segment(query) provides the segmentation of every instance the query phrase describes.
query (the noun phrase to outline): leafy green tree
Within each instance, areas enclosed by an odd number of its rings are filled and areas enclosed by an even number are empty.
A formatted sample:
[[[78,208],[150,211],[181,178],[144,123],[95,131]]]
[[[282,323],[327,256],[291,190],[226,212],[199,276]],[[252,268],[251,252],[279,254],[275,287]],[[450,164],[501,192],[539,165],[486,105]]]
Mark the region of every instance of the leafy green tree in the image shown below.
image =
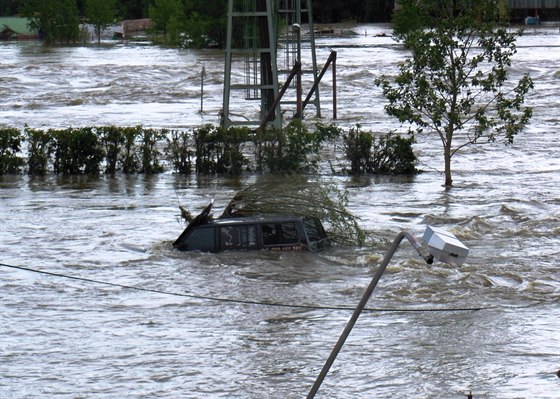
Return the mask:
[[[23,0],[20,5],[20,11],[24,16],[28,17],[32,20],[29,25],[31,29],[38,30],[48,45],[57,42],[74,43],[78,42],[80,37],[79,20],[79,15],[76,0]]]
[[[183,6],[180,0],[155,0],[153,5],[150,5],[148,9],[148,13],[153,22],[154,30],[162,33],[166,35],[170,27],[177,29],[173,26],[177,24],[177,21],[184,20],[184,11]]]
[[[16,14],[18,7],[18,1],[14,0],[2,0],[2,2],[0,2],[0,16],[11,16],[15,14]]]
[[[213,1],[203,0],[154,0],[148,8],[149,15],[153,22],[153,31],[161,35],[159,39],[168,45],[198,48],[204,48],[210,45],[223,47],[227,28],[227,2],[222,0]]]
[[[89,21],[94,27],[95,34],[97,38],[98,43],[100,43],[101,33],[115,22],[115,19],[117,14],[116,7],[117,7],[116,0],[86,0],[86,15]]]
[[[119,0],[119,14],[123,16],[124,19],[139,19],[147,17],[148,0]]]
[[[516,39],[522,32],[509,33],[501,24],[500,10],[495,0],[402,0],[394,18],[395,35],[411,52],[410,57],[400,64],[399,73],[392,83],[386,76],[376,80],[388,102],[385,109],[388,114],[395,117],[402,123],[410,123],[410,134],[430,133],[435,132],[440,138],[443,148],[446,187],[452,187],[451,159],[459,151],[469,145],[500,140],[507,144],[512,143],[515,137],[526,125],[532,115],[532,109],[523,105],[525,96],[533,86],[532,79],[526,74],[515,83],[510,82],[510,69],[512,57],[516,52]]]
[[[184,29],[192,42],[188,44],[192,47],[205,47],[211,43],[222,48],[225,42],[227,27],[227,1],[191,0],[187,2],[186,13],[188,17]]]
[[[188,37],[188,41],[185,43],[186,47],[197,48],[205,48],[208,44],[208,37],[207,32],[213,21],[206,15],[202,15],[197,12],[193,12],[187,19],[185,23],[185,31]]]

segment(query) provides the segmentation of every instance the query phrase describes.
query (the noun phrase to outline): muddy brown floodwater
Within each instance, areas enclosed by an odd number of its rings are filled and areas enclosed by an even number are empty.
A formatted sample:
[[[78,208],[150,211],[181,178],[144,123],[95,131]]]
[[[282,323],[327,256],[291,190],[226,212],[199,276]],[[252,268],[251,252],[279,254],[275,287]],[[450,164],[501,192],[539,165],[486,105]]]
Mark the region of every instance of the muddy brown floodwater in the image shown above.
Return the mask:
[[[183,227],[177,222],[179,203],[198,210],[213,196],[219,208],[241,187],[260,178],[251,174],[240,179],[184,177],[167,173],[155,176],[47,177],[0,176],[0,396],[7,398],[304,398],[393,238],[404,228],[420,234],[427,223],[452,230],[472,250],[464,266],[424,265],[407,244],[402,244],[367,307],[378,309],[362,315],[318,393],[323,398],[462,398],[468,390],[477,398],[558,398],[560,359],[560,139],[560,67],[558,26],[529,29],[519,41],[512,74],[531,73],[536,87],[526,101],[535,109],[531,123],[512,146],[495,145],[468,149],[454,160],[456,189],[443,191],[439,144],[423,137],[415,146],[424,173],[410,179],[394,178],[310,176],[314,180],[328,179],[349,191],[349,206],[379,243],[374,249],[336,248],[320,253],[180,253],[170,246]],[[205,123],[217,123],[221,105],[223,52],[166,49],[140,44],[107,43],[100,47],[45,47],[35,42],[4,42],[0,44],[0,126],[40,128],[116,124],[185,129]],[[356,26],[357,37],[318,39],[318,60],[325,60],[331,47],[338,51],[338,113],[341,126],[360,125],[378,132],[390,131],[397,124],[384,115],[382,95],[372,82],[381,73],[392,75],[405,52],[389,38],[376,35],[391,30],[383,25]],[[207,70],[204,113],[198,113],[201,66]],[[228,302],[224,299],[320,307],[307,309]],[[331,109],[328,78],[322,94],[324,123]],[[66,278],[62,275],[143,288],[150,292]],[[54,273],[49,275],[10,267],[17,266]]]

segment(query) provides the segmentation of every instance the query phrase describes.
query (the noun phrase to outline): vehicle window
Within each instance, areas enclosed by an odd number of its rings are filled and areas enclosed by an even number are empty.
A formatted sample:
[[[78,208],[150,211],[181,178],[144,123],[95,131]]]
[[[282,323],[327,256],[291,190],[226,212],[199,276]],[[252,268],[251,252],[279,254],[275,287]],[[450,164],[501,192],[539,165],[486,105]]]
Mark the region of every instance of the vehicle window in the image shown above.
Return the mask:
[[[263,241],[263,245],[274,245],[297,244],[299,240],[295,223],[282,223],[274,224],[270,223],[268,224],[263,224],[261,225]]]
[[[304,222],[304,228],[308,237],[309,241],[318,241],[326,237],[326,234],[322,226],[318,220],[310,218],[306,218],[303,222]]]
[[[257,245],[256,225],[238,225],[236,226],[226,226],[220,227],[220,248],[223,250],[230,249],[255,248]]]
[[[198,228],[191,232],[185,241],[186,247],[189,250],[212,251],[215,250],[215,243],[214,228]]]

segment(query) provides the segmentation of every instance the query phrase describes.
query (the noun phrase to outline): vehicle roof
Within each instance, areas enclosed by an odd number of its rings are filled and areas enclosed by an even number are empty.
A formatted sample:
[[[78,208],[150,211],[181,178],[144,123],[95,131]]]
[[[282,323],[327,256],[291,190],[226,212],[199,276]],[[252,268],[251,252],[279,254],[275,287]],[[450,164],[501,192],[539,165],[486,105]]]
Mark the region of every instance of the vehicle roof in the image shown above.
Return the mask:
[[[205,225],[222,225],[237,224],[260,223],[277,223],[294,222],[298,222],[304,219],[304,217],[298,216],[271,215],[270,215],[263,215],[259,216],[232,217],[225,218],[213,219],[208,221]]]

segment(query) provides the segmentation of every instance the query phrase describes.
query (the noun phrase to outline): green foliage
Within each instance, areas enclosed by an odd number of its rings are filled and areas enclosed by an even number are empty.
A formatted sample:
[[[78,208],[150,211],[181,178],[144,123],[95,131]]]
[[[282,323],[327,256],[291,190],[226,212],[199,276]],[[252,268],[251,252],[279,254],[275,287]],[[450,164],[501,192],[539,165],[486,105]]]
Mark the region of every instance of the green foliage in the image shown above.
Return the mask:
[[[319,160],[319,152],[321,145],[329,136],[330,130],[326,129],[320,129],[315,131],[311,131],[306,128],[300,120],[296,119],[290,122],[287,126],[281,129],[268,129],[256,136],[257,160],[257,170],[263,170],[266,168],[272,172],[291,173],[306,170],[314,170]]]
[[[20,5],[20,9],[23,16],[31,18],[30,28],[41,32],[47,45],[59,42],[66,43],[76,43],[80,40],[79,19],[79,15],[77,5],[75,0],[60,0],[56,1],[34,0],[23,0]]]
[[[237,175],[241,174],[244,168],[248,166],[249,162],[243,154],[243,146],[249,139],[250,130],[246,127],[231,127],[226,130],[220,129],[218,130],[222,133],[221,137],[224,144],[223,149],[218,160],[218,173],[225,173],[233,175]]]
[[[414,137],[404,138],[392,133],[374,139],[373,146],[373,158],[368,165],[368,172],[375,174],[410,175],[419,173],[415,166],[417,159],[413,152],[412,145],[414,142]]]
[[[353,174],[361,174],[366,172],[371,161],[373,139],[373,135],[369,132],[362,131],[359,125],[355,128],[351,128],[348,134],[343,136],[343,143],[346,157],[350,160],[351,165],[350,172]]]
[[[208,28],[212,23],[207,16],[202,15],[195,11],[186,19],[185,26],[185,32],[187,36],[187,40],[183,43],[184,47],[193,48],[205,48],[208,44],[208,38],[207,34]]]
[[[15,15],[18,11],[18,5],[19,1],[17,0],[3,0],[0,4],[0,16],[11,16]]]
[[[118,2],[119,14],[123,16],[123,19],[137,19],[146,18],[147,16],[148,0],[119,0]]]
[[[305,177],[294,175],[279,176],[275,175],[259,179],[257,183],[249,186],[238,192],[226,207],[222,216],[245,216],[269,214],[279,214],[318,218],[323,222],[328,233],[329,238],[332,242],[346,246],[363,246],[366,242],[366,234],[359,225],[358,218],[347,209],[348,201],[348,191],[342,191],[333,183],[326,181],[309,181]]]
[[[167,136],[168,130],[144,129],[140,126],[128,127],[105,126],[94,128],[95,127],[78,128],[39,130],[25,127],[25,133],[28,144],[28,173],[35,175],[48,173],[50,163],[54,172],[66,175],[85,174],[98,174],[105,161],[105,173],[113,174],[118,171],[126,173],[158,173],[164,170],[160,162],[161,151],[157,145]]]
[[[24,159],[17,154],[19,154],[23,137],[22,133],[18,129],[12,128],[0,128],[0,175],[18,173],[20,169],[25,163]]]
[[[126,127],[122,129],[123,143],[123,147],[121,155],[121,159],[122,171],[129,174],[138,172],[140,169],[140,164],[139,157],[136,144],[137,139],[140,137],[142,130],[141,126],[134,127]]]
[[[209,124],[201,128],[195,129],[194,136],[196,155],[196,164],[195,164],[197,173],[208,174],[217,173],[217,155],[218,151],[217,128]]]
[[[187,37],[186,41],[182,43],[183,46],[193,48],[203,48],[211,45],[219,47],[223,47],[225,40],[225,33],[227,29],[227,20],[223,14],[221,17],[216,18],[194,11],[188,17],[185,24],[185,32]]]
[[[47,133],[54,139],[53,145],[54,151],[54,163],[53,165],[55,173],[60,173],[66,175],[89,174],[95,174],[99,173],[99,167],[103,157],[102,146],[98,136],[91,127],[75,129],[71,128],[60,130],[49,129]]]
[[[415,142],[413,136],[407,139],[392,133],[375,138],[372,132],[360,130],[360,125],[358,125],[350,130],[347,135],[343,135],[343,142],[346,156],[351,165],[350,170],[350,174],[362,174],[364,173],[392,175],[405,174],[410,175],[418,172],[415,167],[416,157],[413,152],[412,145]]]
[[[88,20],[94,27],[95,34],[97,38],[98,43],[100,43],[101,33],[115,22],[115,20],[117,13],[117,4],[116,0],[86,0],[86,16]]]
[[[385,22],[389,21],[394,0],[376,1],[346,0],[323,0],[322,2],[313,2],[313,15],[316,22],[325,23],[338,22],[356,20],[359,22]],[[136,19],[148,17],[148,6],[154,2],[151,0],[118,0],[119,11],[124,19]],[[195,0],[182,1],[191,9],[195,9],[200,13],[216,19],[216,11],[225,17],[225,8],[228,1],[220,0],[213,1]],[[18,9],[18,4],[26,0],[2,0],[0,3],[0,15],[9,16],[16,14]],[[83,4],[84,0],[76,0],[79,7]],[[46,0],[45,1],[54,2],[57,0]]]
[[[204,34],[207,39],[207,44],[212,45],[216,47],[223,48],[225,45],[226,40],[227,24],[227,18],[224,6],[224,10],[223,14],[217,17],[212,17],[208,18]]]
[[[525,96],[533,86],[531,78],[526,74],[516,84],[509,82],[511,61],[516,51],[515,41],[522,32],[510,33],[502,26],[499,7],[494,0],[457,0],[453,2],[434,0],[419,1],[413,0],[403,0],[394,20],[396,36],[411,52],[411,57],[401,63],[398,76],[392,82],[386,77],[376,80],[388,101],[386,112],[400,121],[411,125],[410,133],[436,132],[442,142],[445,168],[445,186],[452,186],[451,167],[451,157],[466,145],[496,141],[499,137],[506,143],[511,143],[516,135],[526,126],[532,114],[531,108],[523,106]]]
[[[215,127],[211,125],[207,125],[194,131],[194,137],[196,152],[196,172],[204,174],[225,173],[235,175],[240,174],[248,162],[242,152],[242,144],[248,140],[249,130],[245,128],[232,127],[227,130],[221,127]]]
[[[167,138],[167,144],[165,151],[171,164],[172,164],[175,172],[183,174],[189,174],[192,170],[192,159],[194,152],[191,148],[190,142],[191,138],[187,131],[171,131]]]
[[[421,2],[413,1],[408,2],[393,15],[393,34],[402,40],[406,34],[424,29],[429,23],[429,19],[425,12],[423,12],[423,6]]]
[[[334,140],[339,138],[343,135],[343,130],[337,126],[332,124],[328,125],[317,123],[315,127],[319,138],[321,141]]]
[[[169,32],[170,23],[175,26],[180,21],[184,20],[184,11],[180,0],[155,0],[148,8],[149,17],[152,19],[154,30],[161,33],[165,36]],[[176,27],[172,28],[176,30]]]
[[[29,128],[27,125],[24,130],[28,146],[28,173],[31,175],[45,175],[48,171],[48,167],[52,150],[52,145],[53,137],[45,131]]]
[[[146,129],[141,126],[129,127],[108,126],[41,130],[25,127],[23,135],[16,129],[0,129],[0,173],[17,173],[25,165],[23,160],[27,158],[28,173],[33,175],[51,172],[67,175],[109,173],[159,173],[165,169],[161,159],[163,155],[176,173],[191,174],[194,165],[196,173],[237,175],[250,170],[265,170],[275,173],[293,173],[308,172],[315,169],[320,159],[320,152],[325,141],[342,137],[350,160],[352,156],[348,149],[353,139],[366,140],[363,155],[357,162],[360,166],[352,169],[352,173],[413,173],[415,159],[411,148],[413,141],[390,135],[375,140],[370,132],[360,131],[359,126],[345,136],[341,129],[333,125],[317,125],[316,131],[309,131],[298,119],[282,129],[273,129],[255,135],[246,127],[231,127],[227,130],[210,124],[191,131],[169,131],[165,129]],[[255,159],[247,159],[245,147],[253,143]],[[27,157],[21,152],[21,147],[28,149]]]
[[[154,0],[148,7],[149,15],[154,24],[153,29],[155,40],[170,46],[193,48],[204,48],[210,45],[214,46],[223,47],[227,27],[226,2],[220,1],[190,1],[186,2],[179,0]]]
[[[142,134],[141,152],[142,156],[142,167],[141,172],[150,174],[163,172],[163,166],[160,164],[159,159],[161,152],[156,145],[165,138],[168,132],[166,129],[161,130],[151,129],[143,129]]]
[[[211,44],[221,47],[224,45],[227,28],[227,1],[192,0],[186,3],[186,10],[187,20],[185,26],[185,31],[189,40],[188,46],[198,48],[206,47]]]
[[[103,149],[105,155],[106,163],[105,173],[110,174],[114,174],[117,170],[117,164],[119,160],[119,155],[121,151],[121,148],[125,141],[123,129],[115,126],[106,126],[97,128],[97,132],[100,138]]]
[[[167,30],[165,38],[166,40],[166,44],[173,46],[179,46],[181,43],[182,24],[178,17],[174,15],[169,18],[167,25]]]

